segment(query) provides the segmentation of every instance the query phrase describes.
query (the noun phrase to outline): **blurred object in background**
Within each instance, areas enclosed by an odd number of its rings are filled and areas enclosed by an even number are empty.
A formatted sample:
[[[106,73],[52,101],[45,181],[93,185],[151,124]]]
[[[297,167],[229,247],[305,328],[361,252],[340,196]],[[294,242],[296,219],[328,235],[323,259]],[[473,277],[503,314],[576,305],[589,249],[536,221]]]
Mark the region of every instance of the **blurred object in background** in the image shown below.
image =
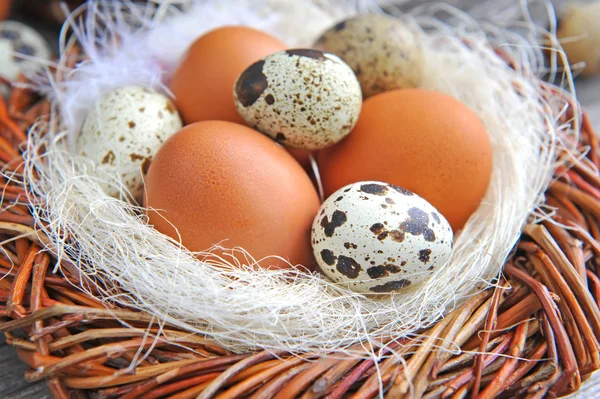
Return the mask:
[[[19,0],[17,7],[25,12],[32,14],[32,15],[49,23],[61,26],[65,19],[65,14],[61,5],[61,2],[65,4],[69,10],[73,10],[84,3],[85,3],[85,0],[46,0],[42,1],[38,0]]]
[[[12,0],[0,0],[0,20],[4,20],[5,19],[9,16],[12,4]]]
[[[600,1],[583,3],[579,2],[570,4],[563,14],[559,18],[557,35],[567,55],[569,62],[573,66],[573,71],[583,77],[600,75]]]
[[[5,21],[0,21],[0,76],[11,81],[17,79],[19,73],[31,74],[40,69],[40,62],[48,61],[51,57],[51,49],[43,36],[31,27],[18,21],[7,20]]]

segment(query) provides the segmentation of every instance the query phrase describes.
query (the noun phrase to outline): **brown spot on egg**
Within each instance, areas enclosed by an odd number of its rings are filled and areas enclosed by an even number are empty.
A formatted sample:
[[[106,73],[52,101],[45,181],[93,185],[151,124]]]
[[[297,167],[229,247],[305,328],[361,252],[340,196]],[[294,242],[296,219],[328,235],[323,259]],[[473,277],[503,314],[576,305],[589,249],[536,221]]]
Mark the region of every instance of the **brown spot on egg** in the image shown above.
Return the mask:
[[[336,259],[337,259],[332,251],[328,249],[323,249],[320,253],[320,255],[322,259],[326,264],[331,266],[335,263]]]
[[[344,21],[340,22],[335,25],[334,24],[333,30],[337,32],[342,31],[344,29],[345,29],[347,21]]]
[[[111,151],[109,150],[102,159],[102,164],[108,164],[113,165],[114,163],[115,158],[115,154]]]
[[[396,185],[390,184],[389,186],[396,191],[402,194],[407,196],[411,196],[415,194],[414,193],[408,190],[403,188]]]
[[[296,55],[297,56],[310,58],[320,60],[324,59],[325,57],[323,52],[319,50],[311,49],[293,49],[289,50],[285,50],[288,55],[292,56]]]
[[[381,234],[384,230],[385,229],[383,224],[379,223],[376,223],[371,226],[370,231],[376,235],[377,235]]]
[[[367,269],[367,273],[371,279],[377,279],[388,276],[388,272],[386,271],[384,266],[380,265],[381,266],[377,266],[371,267]]]
[[[324,228],[325,234],[328,237],[332,237],[334,233],[336,228],[342,226],[347,220],[347,214],[341,211],[337,210],[333,213],[331,221],[329,221],[327,216],[323,217],[320,223],[321,227]]]
[[[334,202],[338,202],[342,200],[343,198],[343,196],[340,196],[334,200]]]
[[[282,133],[277,133],[275,140],[279,142],[285,141],[286,140],[286,136]]]
[[[430,242],[434,242],[436,238],[434,231],[428,228],[426,228],[423,232],[423,236],[426,241]]]
[[[359,275],[360,271],[362,271],[362,267],[352,258],[340,255],[337,262],[336,267],[337,271],[351,279],[356,279]]]
[[[125,137],[124,136],[120,136],[118,140],[120,142],[124,142],[125,141]]]
[[[145,111],[145,107],[141,106],[143,107],[141,107],[137,110],[140,112],[144,112]]]
[[[424,263],[426,264],[427,263],[430,261],[430,256],[432,252],[431,249],[424,249],[419,251],[419,260]]]
[[[142,155],[137,154],[133,153],[131,153],[130,156],[130,158],[132,162],[145,159],[146,158]]]
[[[380,293],[393,292],[399,290],[408,286],[411,284],[411,281],[407,279],[400,279],[402,280],[392,281],[387,282],[382,285],[373,286],[368,289],[373,292]]]
[[[387,197],[385,200],[387,204],[394,205],[395,203],[395,201],[391,198]]]
[[[176,111],[176,109],[174,105],[171,101],[168,101],[166,104],[165,108],[169,113],[174,114]]]
[[[433,271],[434,270],[434,266],[430,266],[427,270],[429,271]]]
[[[372,279],[376,279],[389,276],[390,273],[394,274],[398,273],[403,270],[396,265],[390,264],[386,264],[384,265],[374,266],[367,269],[367,273]]]
[[[368,183],[370,184],[364,184],[360,186],[360,191],[370,194],[374,195],[381,196],[385,195],[388,191],[387,187],[383,185],[372,183]]]
[[[153,157],[146,157],[142,163],[141,166],[142,171],[144,175],[147,174],[148,171],[151,164],[152,158]]]
[[[129,121],[128,124],[129,128],[134,128],[136,126],[135,122],[131,121]]]
[[[268,105],[272,105],[275,101],[274,96],[271,94],[270,94],[265,97],[265,101]]]
[[[401,224],[399,228],[402,231],[416,236],[423,235],[424,239],[429,242],[435,241],[435,233],[428,227],[429,219],[428,214],[422,210],[414,207],[409,209],[408,214],[409,214],[409,218],[403,222]]]
[[[263,69],[265,62],[261,60],[253,64],[244,71],[237,80],[235,87],[236,94],[239,101],[244,107],[248,107],[254,104],[268,87],[268,82],[266,77],[263,73]]]
[[[386,264],[385,267],[388,272],[394,274],[401,272],[402,270],[399,266],[392,264]]]
[[[345,242],[344,245],[345,248],[348,249],[357,249],[357,245],[353,243]]]
[[[397,230],[392,230],[391,232],[390,230],[390,235],[391,239],[395,242],[399,242],[400,243],[404,241],[405,237],[405,233],[401,231]]]

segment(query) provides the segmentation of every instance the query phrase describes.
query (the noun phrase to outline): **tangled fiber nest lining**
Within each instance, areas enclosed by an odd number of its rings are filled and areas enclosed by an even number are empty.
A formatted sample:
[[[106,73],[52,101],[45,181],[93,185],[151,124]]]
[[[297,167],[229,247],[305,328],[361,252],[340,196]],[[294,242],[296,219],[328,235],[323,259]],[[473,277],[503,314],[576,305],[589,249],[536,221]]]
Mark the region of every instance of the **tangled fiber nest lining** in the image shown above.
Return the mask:
[[[387,338],[405,336],[434,323],[460,301],[491,284],[519,236],[524,221],[537,210],[551,177],[552,164],[559,146],[576,142],[577,132],[556,125],[566,105],[550,99],[546,87],[536,79],[544,72],[541,51],[525,38],[496,27],[480,25],[454,9],[441,5],[418,8],[406,21],[424,29],[426,67],[422,87],[455,96],[473,109],[486,125],[494,151],[493,177],[485,200],[456,239],[452,257],[446,266],[437,270],[428,282],[385,300],[356,294],[326,281],[322,276],[298,271],[254,270],[250,256],[246,265],[207,253],[193,254],[147,225],[141,208],[103,194],[99,182],[104,180],[121,188],[123,199],[129,196],[116,174],[111,174],[72,152],[72,143],[87,109],[105,92],[124,85],[137,84],[161,90],[185,48],[200,33],[220,25],[240,23],[260,28],[295,46],[309,46],[319,32],[340,19],[359,12],[379,10],[375,1],[362,0],[289,2],[272,0],[262,3],[238,0],[230,2],[196,1],[186,13],[164,6],[142,6],[131,3],[90,3],[86,19],[71,18],[71,28],[88,59],[71,71],[66,69],[68,45],[57,77],[38,86],[52,98],[59,122],[33,127],[26,157],[26,181],[32,198],[42,198],[33,211],[44,233],[55,241],[50,248],[61,259],[69,259],[87,279],[82,289],[90,292],[88,284],[94,284],[104,300],[149,311],[160,322],[167,322],[187,330],[208,335],[233,352],[260,347],[299,352],[313,350],[344,351],[357,342],[369,342],[364,348],[370,352]],[[494,51],[494,43],[504,43],[503,58]],[[450,22],[441,22],[440,14],[450,15]],[[532,32],[540,32],[531,24],[524,24]]]

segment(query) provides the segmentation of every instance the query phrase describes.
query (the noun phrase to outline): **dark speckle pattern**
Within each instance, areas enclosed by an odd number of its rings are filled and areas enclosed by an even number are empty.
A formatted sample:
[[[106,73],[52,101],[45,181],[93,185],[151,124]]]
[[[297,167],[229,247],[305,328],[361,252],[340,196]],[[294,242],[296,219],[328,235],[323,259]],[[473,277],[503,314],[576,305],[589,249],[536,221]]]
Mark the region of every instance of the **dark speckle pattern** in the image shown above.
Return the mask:
[[[432,250],[430,249],[424,249],[419,251],[419,260],[425,264],[427,264],[430,260],[430,256],[432,252]]]
[[[252,105],[257,101],[268,86],[267,78],[263,73],[263,67],[266,62],[262,60],[253,64],[249,67],[241,74],[236,83],[235,89],[238,101],[245,107],[248,107]]]
[[[395,274],[401,272],[402,270],[401,268],[395,265],[391,264],[387,264],[383,265],[375,266],[367,269],[367,273],[371,279],[379,279],[384,277],[388,277],[390,274]]]
[[[414,194],[414,193],[399,186],[390,184],[390,187],[396,191],[404,195],[409,196],[413,196]]]
[[[252,65],[242,73],[235,84],[234,97],[235,106],[248,125],[275,139],[277,134],[282,133],[286,138],[286,146],[314,150],[331,146],[350,133],[358,119],[362,102],[360,86],[350,67],[337,57],[314,49],[290,49],[271,54],[260,61]]]
[[[338,210],[334,211],[330,222],[327,216],[323,217],[320,224],[324,230],[326,237],[332,237],[335,231],[335,229],[343,225],[347,221],[347,217],[346,213]]]
[[[331,266],[335,263],[336,259],[337,259],[332,251],[328,249],[323,249],[320,254],[321,254],[321,257],[326,264]]]
[[[364,184],[360,186],[360,190],[365,193],[371,194],[373,195],[382,196],[386,195],[388,191],[388,187],[384,185],[372,183],[368,183],[370,184]]]
[[[357,291],[362,292],[383,294],[397,292],[410,285],[415,285],[432,275],[432,271],[444,264],[451,252],[452,233],[447,228],[447,223],[431,205],[415,194],[407,194],[386,183],[367,181],[353,184],[330,196],[323,205],[320,214],[313,224],[313,236],[316,256],[323,272],[337,282]],[[389,209],[383,209],[380,205],[387,205]],[[441,223],[435,222],[436,215]]]
[[[428,227],[429,219],[428,214],[422,210],[414,207],[409,209],[408,213],[410,217],[400,225],[400,230],[406,233],[414,235],[423,235],[424,239],[429,242],[435,242],[435,233]]]
[[[333,30],[338,32],[343,30],[344,28],[345,30],[346,22],[347,21],[343,21],[338,23],[333,27]]]
[[[362,270],[362,267],[352,258],[340,255],[337,262],[336,267],[337,271],[349,278],[354,279],[358,278],[359,274]]]
[[[400,279],[402,280],[390,281],[385,283],[385,284],[373,286],[369,290],[376,293],[385,293],[394,292],[402,289],[411,285],[411,281],[407,279]]]
[[[107,93],[88,114],[84,121],[76,142],[76,151],[94,161],[118,172],[121,181],[137,202],[142,204],[144,191],[143,176],[148,172],[153,156],[165,140],[182,128],[181,120],[177,111],[170,100],[164,96],[153,91],[139,86],[126,86]],[[100,183],[107,195],[119,197],[120,189],[113,185]]]
[[[401,88],[418,87],[421,82],[424,60],[421,37],[408,26],[395,18],[378,14],[365,14],[344,21],[334,26],[317,39],[313,46],[319,49],[338,55],[352,67],[361,84],[363,95],[366,98],[379,92]]]

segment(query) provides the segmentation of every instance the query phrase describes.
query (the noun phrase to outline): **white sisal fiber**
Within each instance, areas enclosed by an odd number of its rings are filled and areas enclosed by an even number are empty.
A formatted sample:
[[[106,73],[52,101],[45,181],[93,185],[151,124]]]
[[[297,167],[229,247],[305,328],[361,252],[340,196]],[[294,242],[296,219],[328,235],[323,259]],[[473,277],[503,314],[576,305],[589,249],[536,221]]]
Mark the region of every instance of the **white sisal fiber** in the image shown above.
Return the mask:
[[[494,165],[491,185],[481,206],[456,239],[452,259],[426,283],[384,300],[353,293],[326,281],[322,276],[294,271],[253,270],[247,265],[233,265],[231,259],[219,259],[207,253],[193,255],[146,224],[139,208],[102,194],[92,163],[72,154],[69,146],[85,114],[102,93],[123,85],[138,84],[164,91],[169,76],[186,47],[201,33],[218,25],[243,23],[268,31],[293,46],[310,45],[318,33],[340,19],[358,12],[377,11],[375,0],[225,1],[197,1],[185,13],[171,8],[108,3],[103,6],[92,3],[83,27],[73,17],[72,26],[89,60],[49,83],[40,83],[39,88],[51,96],[62,122],[58,127],[41,125],[33,129],[26,159],[26,180],[31,196],[42,199],[33,209],[43,231],[56,241],[50,250],[69,260],[87,277],[86,284],[100,282],[102,299],[146,310],[161,319],[192,332],[207,334],[232,351],[243,351],[255,347],[299,351],[319,350],[342,351],[359,342],[368,341],[367,348],[373,348],[388,338],[406,336],[431,325],[464,299],[492,283],[520,234],[522,225],[538,208],[551,178],[553,163],[562,138],[571,143],[578,133],[558,123],[567,102],[546,100],[547,95],[537,78],[546,73],[540,49],[532,45],[532,40],[491,25],[479,24],[453,8],[441,5],[418,8],[406,21],[424,28],[426,66],[423,87],[452,95],[469,105],[484,122],[494,147]],[[509,68],[489,45],[500,43],[516,68]],[[543,32],[532,24],[522,23],[531,35]],[[101,178],[120,185],[116,175]],[[445,14],[449,22],[440,21]]]

